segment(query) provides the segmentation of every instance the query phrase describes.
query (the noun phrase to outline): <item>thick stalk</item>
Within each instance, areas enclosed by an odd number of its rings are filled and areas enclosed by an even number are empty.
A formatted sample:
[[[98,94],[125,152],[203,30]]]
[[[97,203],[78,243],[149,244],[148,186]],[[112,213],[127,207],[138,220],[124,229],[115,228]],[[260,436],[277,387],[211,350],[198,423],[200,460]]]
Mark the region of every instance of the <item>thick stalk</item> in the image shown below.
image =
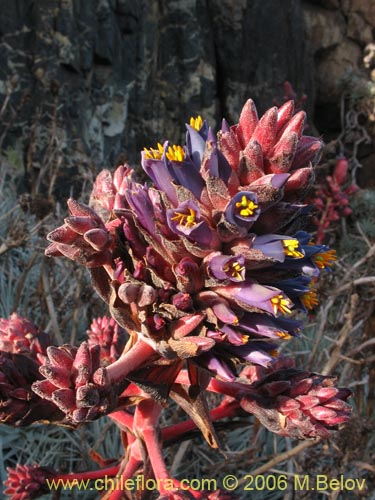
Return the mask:
[[[109,497],[108,496],[108,500],[121,500],[125,497],[123,495],[126,488],[126,481],[132,478],[140,467],[142,463],[141,455],[138,442],[136,440],[130,447],[128,451],[129,458],[127,463],[121,475],[117,478],[117,486],[121,487],[114,488]]]
[[[154,349],[141,339],[138,339],[132,348],[112,364],[105,368],[99,368],[94,375],[94,382],[100,385],[106,385],[115,384],[122,381],[132,371],[140,367],[143,363],[151,358],[155,353]]]
[[[253,392],[250,386],[250,384],[246,384],[241,382],[227,382],[212,378],[211,379],[205,390],[213,392],[227,395],[236,399],[242,395],[248,394]],[[186,370],[181,370],[176,378],[175,383],[186,385],[190,385],[190,381],[188,373]]]
[[[54,477],[55,480],[69,481],[76,480],[78,481],[83,480],[91,480],[100,479],[106,476],[111,477],[116,476],[119,471],[120,467],[119,465],[93,471],[82,472],[78,473],[74,473],[60,474]]]
[[[159,404],[150,399],[141,402],[136,408],[134,420],[134,429],[137,429],[144,440],[155,478],[160,486],[159,492],[163,493],[167,493],[168,489],[164,488],[164,480],[171,480],[171,478],[165,463],[162,452],[161,445],[158,434],[158,423],[160,414],[162,409]]]

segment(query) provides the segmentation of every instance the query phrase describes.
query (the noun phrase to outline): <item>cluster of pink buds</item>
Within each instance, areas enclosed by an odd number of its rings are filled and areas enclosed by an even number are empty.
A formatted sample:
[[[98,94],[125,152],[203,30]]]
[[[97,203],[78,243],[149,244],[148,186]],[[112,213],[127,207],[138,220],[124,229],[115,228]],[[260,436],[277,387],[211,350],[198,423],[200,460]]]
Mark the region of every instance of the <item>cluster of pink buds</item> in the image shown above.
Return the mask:
[[[322,143],[318,138],[304,135],[305,111],[296,111],[292,100],[271,108],[260,119],[253,101],[249,99],[244,105],[237,124],[229,125],[225,119],[216,135],[200,116],[191,119],[187,126],[186,145],[159,143],[142,151],[141,165],[151,182],[142,185],[135,180],[129,166],[120,166],[112,173],[106,170],[98,174],[88,206],[75,200],[68,200],[69,215],[61,226],[50,233],[46,255],[68,258],[88,268],[94,289],[107,305],[111,318],[95,320],[87,332],[88,340],[79,345],[47,346],[37,366],[30,345],[26,354],[35,364],[26,386],[38,399],[53,407],[61,422],[75,426],[108,415],[121,430],[125,446],[124,455],[114,467],[83,474],[88,478],[112,476],[125,481],[134,479],[155,482],[161,500],[196,499],[224,500],[228,496],[222,492],[195,492],[171,477],[163,457],[163,447],[187,436],[197,428],[212,448],[220,447],[214,424],[218,420],[232,417],[244,411],[256,416],[269,431],[294,438],[307,439],[327,436],[350,417],[349,390],[335,387],[335,379],[295,369],[292,361],[279,355],[279,344],[300,335],[302,324],[295,312],[307,313],[317,302],[314,282],[322,271],[328,270],[336,259],[334,251],[314,241],[304,229],[311,215],[305,197],[314,180],[314,169],[320,157]],[[162,428],[159,416],[172,399],[186,412],[190,419]],[[13,470],[7,483],[8,491],[25,491],[24,497],[13,493],[13,500],[27,500],[26,472],[22,469],[19,474]],[[124,498],[124,493],[114,486],[104,497],[109,500]],[[221,395],[221,403],[214,407],[207,396],[211,391]],[[7,387],[3,398],[12,403],[15,387]],[[148,499],[148,492],[140,487],[136,498]],[[3,347],[12,353],[13,343],[4,340]],[[8,371],[3,369],[3,378],[6,385]]]
[[[3,351],[11,353],[26,354],[32,355],[35,359],[42,362],[45,357],[46,349],[51,343],[49,335],[42,331],[33,323],[27,319],[19,316],[14,312],[8,319],[4,318],[0,318],[0,351]]]
[[[90,348],[98,345],[100,348],[100,366],[106,366],[112,363],[118,359],[122,353],[124,349],[127,337],[125,332],[114,319],[105,316],[94,319],[86,333],[88,340],[88,345]]]
[[[355,183],[348,183],[348,161],[343,155],[337,158],[332,176],[326,176],[323,184],[319,185],[314,195],[310,200],[320,214],[313,218],[313,222],[317,225],[317,235],[316,239],[317,243],[322,243],[325,239],[326,233],[332,223],[336,222],[342,218],[351,215],[352,211],[350,207],[350,202],[349,197],[359,189]]]

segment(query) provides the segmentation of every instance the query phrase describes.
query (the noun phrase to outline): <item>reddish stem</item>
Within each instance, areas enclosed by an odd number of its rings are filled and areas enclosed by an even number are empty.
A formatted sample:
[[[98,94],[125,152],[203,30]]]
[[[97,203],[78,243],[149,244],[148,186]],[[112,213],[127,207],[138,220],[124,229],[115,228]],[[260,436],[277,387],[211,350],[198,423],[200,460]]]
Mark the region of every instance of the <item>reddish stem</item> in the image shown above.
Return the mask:
[[[134,428],[138,430],[143,438],[146,446],[151,464],[156,480],[161,480],[159,492],[164,493],[169,492],[163,487],[164,480],[170,480],[171,478],[165,463],[157,430],[159,417],[162,409],[160,405],[153,400],[149,399],[141,402],[136,408],[134,420]]]
[[[163,441],[167,441],[172,439],[176,439],[193,430],[197,429],[196,425],[193,420],[189,419],[189,420],[172,425],[166,427],[161,429],[162,437]],[[230,403],[223,403],[214,409],[210,411],[210,420],[213,422],[224,418],[229,417],[235,416],[238,412],[239,407],[238,402],[234,401]]]
[[[108,468],[100,469],[93,471],[82,472],[78,473],[74,473],[60,474],[54,477],[54,479],[58,480],[60,479],[64,481],[81,480],[93,480],[103,478],[104,476],[111,477],[116,476],[120,468],[120,465],[116,465]]]
[[[125,411],[116,411],[109,414],[108,415],[109,418],[122,430],[126,432],[129,430],[132,431],[134,427],[134,416],[129,413]]]
[[[224,394],[233,398],[238,399],[243,394],[247,394],[253,392],[249,384],[244,383],[240,382],[226,382],[216,379],[212,378],[209,383],[205,389],[206,390],[220,394]],[[175,383],[186,385],[190,385],[190,381],[189,376],[186,370],[181,370],[176,378]]]
[[[140,367],[143,363],[151,358],[155,355],[155,350],[148,344],[141,339],[138,339],[134,346],[116,361],[107,367],[105,368],[99,368],[95,373],[93,378],[95,383],[102,385],[116,384],[126,378],[127,375],[132,371]]]
[[[108,500],[123,500],[123,488],[127,480],[133,477],[141,465],[142,461],[141,454],[138,441],[136,441],[128,448],[128,454],[129,458],[124,470],[120,476],[118,477],[117,484],[122,486],[122,488],[114,489],[109,496]]]

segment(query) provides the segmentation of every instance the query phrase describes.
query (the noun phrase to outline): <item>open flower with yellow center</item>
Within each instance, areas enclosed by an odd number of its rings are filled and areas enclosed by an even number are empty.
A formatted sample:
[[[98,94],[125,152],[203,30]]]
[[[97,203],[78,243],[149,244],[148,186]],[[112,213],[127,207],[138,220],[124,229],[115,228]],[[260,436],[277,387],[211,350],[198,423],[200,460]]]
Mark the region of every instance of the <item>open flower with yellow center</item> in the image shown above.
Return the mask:
[[[175,213],[174,217],[171,217],[171,221],[177,221],[179,226],[180,225],[187,227],[190,227],[196,224],[196,213],[192,208],[188,208],[189,213],[187,214],[176,211],[173,213]]]
[[[285,297],[281,294],[278,294],[270,299],[272,305],[273,311],[275,315],[279,313],[284,314],[288,314],[292,313],[290,308],[292,304],[291,300]]]
[[[244,195],[242,195],[241,200],[241,201],[235,203],[235,205],[238,210],[239,214],[243,217],[248,217],[253,216],[256,209],[258,209],[258,206],[253,200],[249,199]]]

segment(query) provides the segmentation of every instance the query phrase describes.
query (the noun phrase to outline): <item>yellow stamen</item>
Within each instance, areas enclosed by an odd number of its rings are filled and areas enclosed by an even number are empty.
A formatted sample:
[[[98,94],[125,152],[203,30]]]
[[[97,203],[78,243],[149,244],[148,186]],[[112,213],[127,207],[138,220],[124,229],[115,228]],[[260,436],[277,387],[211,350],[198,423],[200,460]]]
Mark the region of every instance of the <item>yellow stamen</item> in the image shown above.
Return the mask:
[[[318,267],[318,268],[323,269],[326,267],[331,267],[333,263],[333,262],[337,260],[336,254],[336,250],[331,249],[330,250],[313,255],[312,258],[314,262]]]
[[[270,299],[273,309],[275,315],[279,312],[280,312],[284,314],[290,314],[291,312],[290,307],[293,303],[289,299],[280,294],[278,294]]]
[[[244,194],[241,199],[241,202],[236,202],[235,206],[241,210],[239,212],[241,216],[245,217],[249,217],[253,215],[254,215],[254,211],[258,208],[258,205],[253,202],[254,201],[248,199]]]
[[[290,334],[286,332],[285,332],[280,331],[276,332],[276,334],[280,339],[284,340],[288,340],[292,337],[291,336]]]
[[[317,289],[311,288],[309,291],[302,295],[301,295],[300,299],[303,305],[309,310],[311,310],[319,304],[318,297],[316,290]]]
[[[273,357],[277,357],[279,355],[279,351],[275,350],[271,350],[270,352],[269,350],[269,354]]]
[[[233,325],[237,325],[239,324],[239,320],[238,317],[235,317],[232,322]]]
[[[185,157],[185,153],[183,149],[180,145],[172,145],[174,146],[169,146],[167,151],[166,153],[166,157],[171,161],[176,161],[180,162],[184,161]]]
[[[175,212],[175,216],[170,219],[174,221],[178,221],[178,224],[186,227],[190,227],[196,224],[196,213],[193,209],[189,208],[189,213],[188,215],[180,212]]]
[[[203,124],[203,121],[201,116],[199,114],[196,118],[192,117],[191,116],[190,121],[189,123],[191,127],[198,131],[202,128]]]
[[[245,267],[240,265],[237,261],[236,261],[229,266],[228,264],[223,267],[223,271],[227,273],[230,272],[231,276],[241,281],[245,280],[241,273],[245,268]]]
[[[157,149],[151,148],[150,149],[144,148],[145,155],[146,159],[152,159],[161,160],[163,155],[164,150],[162,145],[159,142],[157,145]]]
[[[295,239],[285,239],[287,240],[282,240],[285,255],[291,257],[300,258],[305,257],[303,253],[297,250],[299,245],[299,241]]]

